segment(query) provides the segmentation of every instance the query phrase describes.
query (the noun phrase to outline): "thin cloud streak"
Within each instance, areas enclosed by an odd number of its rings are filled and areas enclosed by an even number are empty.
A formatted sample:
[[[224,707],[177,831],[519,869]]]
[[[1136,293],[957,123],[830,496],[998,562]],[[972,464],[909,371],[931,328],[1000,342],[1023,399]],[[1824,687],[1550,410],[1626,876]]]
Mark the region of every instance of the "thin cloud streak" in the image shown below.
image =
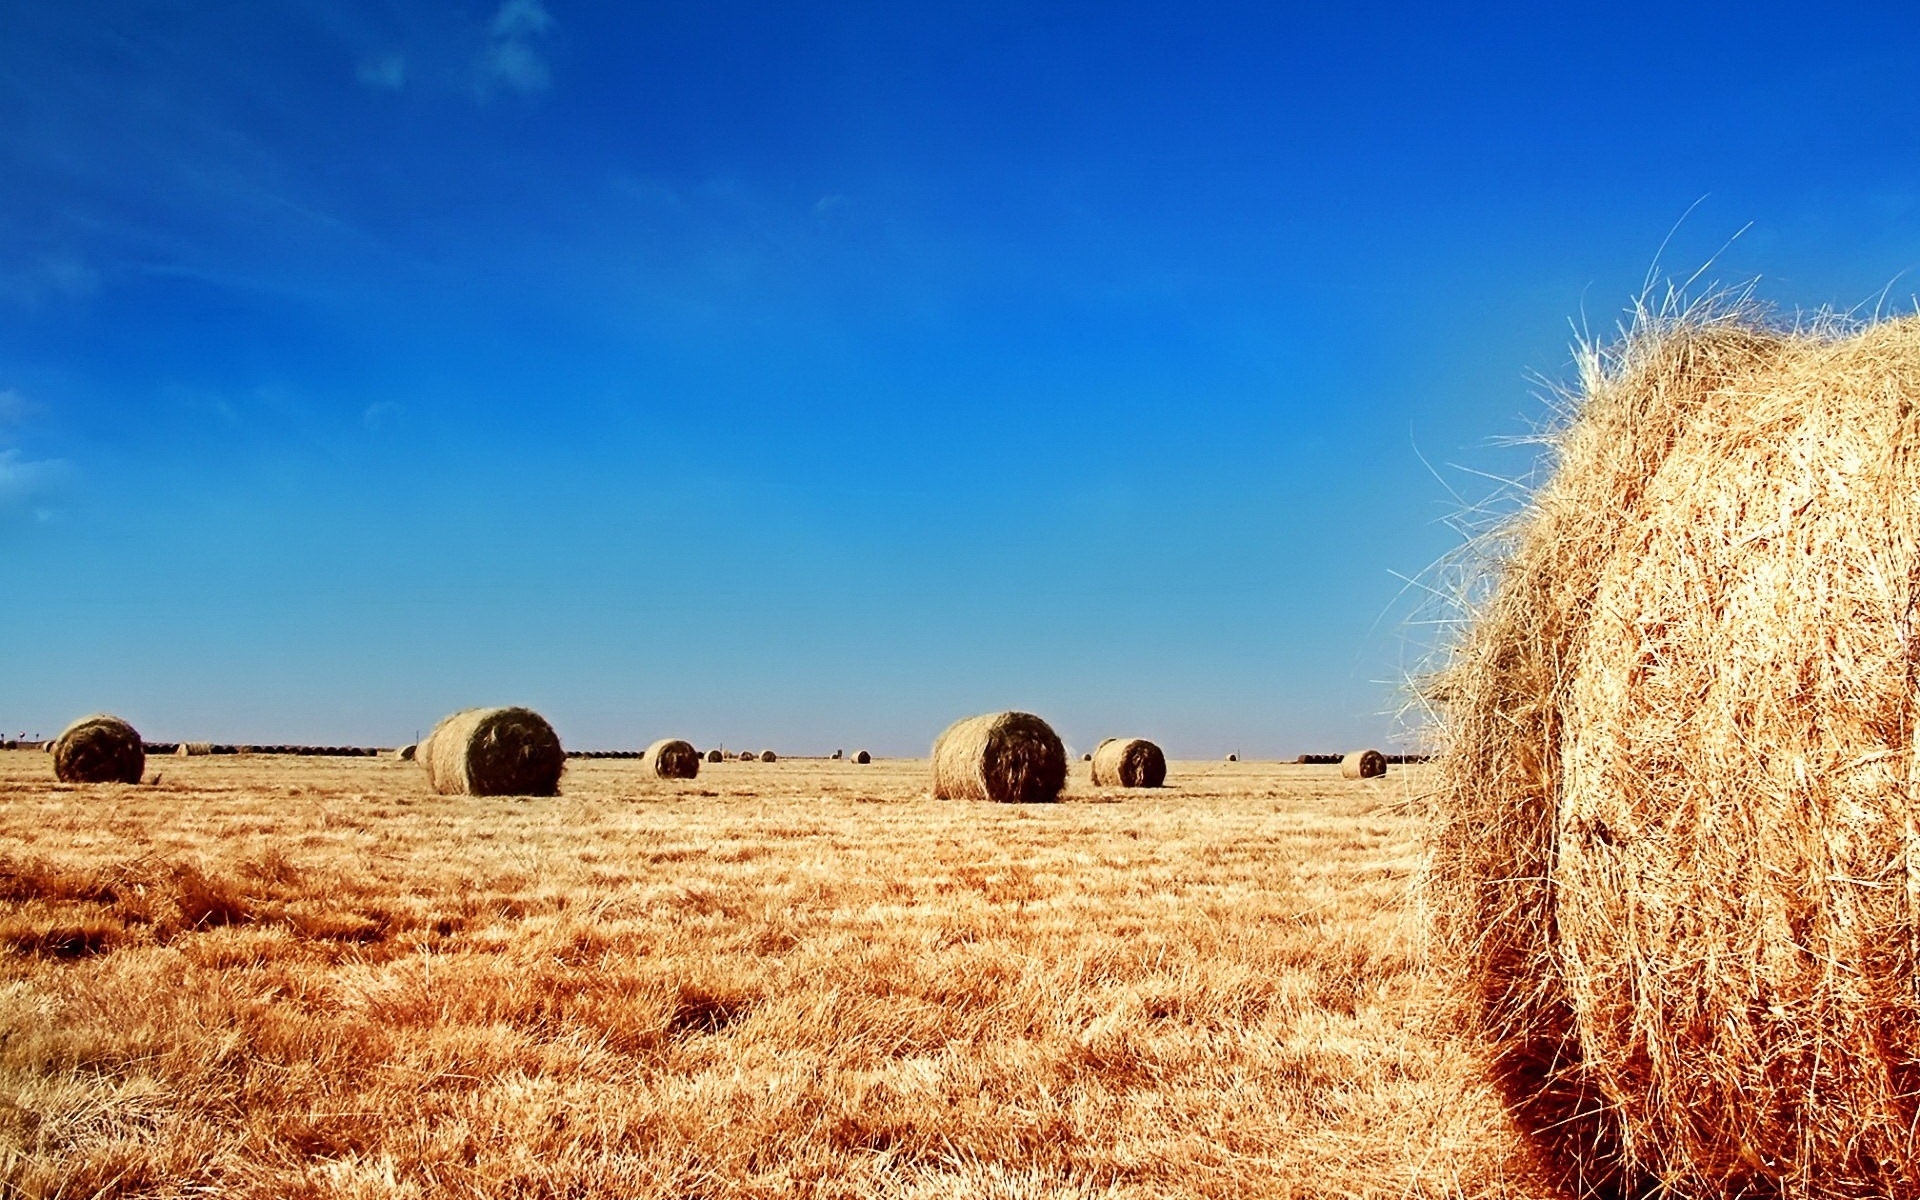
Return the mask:
[[[397,53],[387,53],[362,60],[357,70],[357,79],[364,86],[372,90],[397,92],[404,88],[407,80],[407,62],[404,55]]]
[[[63,459],[34,459],[26,457],[17,447],[0,443],[0,521],[5,521],[23,513],[31,513],[37,519],[45,520],[52,514],[42,503],[59,485],[69,473],[69,464]],[[25,424],[38,410],[38,406],[30,402],[17,389],[0,389],[0,439],[5,439],[9,431]]]
[[[536,43],[551,33],[555,20],[538,0],[505,0],[491,23],[491,42],[482,60],[483,82],[490,86],[501,86],[524,97],[545,91],[552,83],[551,67]]]

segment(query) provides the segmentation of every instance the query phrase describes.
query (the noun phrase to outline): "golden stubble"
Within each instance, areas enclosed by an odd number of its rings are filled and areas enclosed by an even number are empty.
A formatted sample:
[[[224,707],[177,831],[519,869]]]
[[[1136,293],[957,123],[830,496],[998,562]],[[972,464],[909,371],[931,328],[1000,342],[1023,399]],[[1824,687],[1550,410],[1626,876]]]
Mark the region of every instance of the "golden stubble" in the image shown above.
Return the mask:
[[[432,796],[417,765],[393,760],[222,757],[156,760],[157,785],[57,785],[42,754],[0,751],[0,1195],[87,1196],[1201,1197],[1534,1195],[1526,1152],[1470,1057],[1447,1036],[1408,901],[1419,858],[1418,768],[1355,784],[1328,767],[1178,762],[1153,794],[1093,788],[1077,763],[1062,804],[1024,806],[928,800],[926,761],[706,763],[695,781],[655,779],[633,761],[572,761],[557,799]]]

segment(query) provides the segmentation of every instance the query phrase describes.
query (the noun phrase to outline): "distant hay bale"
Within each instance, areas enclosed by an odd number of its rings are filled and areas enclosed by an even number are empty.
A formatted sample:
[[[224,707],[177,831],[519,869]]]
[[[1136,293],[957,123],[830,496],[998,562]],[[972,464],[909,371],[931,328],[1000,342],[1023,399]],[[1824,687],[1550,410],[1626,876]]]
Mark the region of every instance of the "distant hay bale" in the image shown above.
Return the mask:
[[[555,796],[567,757],[553,728],[537,713],[522,707],[466,709],[444,718],[416,748],[416,759],[425,766],[432,789],[439,794]]]
[[[1340,759],[1340,769],[1343,777],[1351,779],[1366,779],[1386,775],[1388,765],[1385,755],[1376,749],[1368,749],[1349,753]]]
[[[839,761],[843,759],[845,753],[840,749],[836,749],[831,756],[832,760]]]
[[[870,753],[866,749],[861,749],[855,753],[852,761],[857,764],[870,764],[872,760]]]
[[[1226,756],[1225,762],[1238,762],[1238,754],[1231,753]]]
[[[1555,440],[1556,469],[1504,534],[1488,596],[1443,673],[1431,898],[1439,945],[1493,1050],[1496,1079],[1521,1122],[1558,1156],[1570,1191],[1701,1197],[1919,1196],[1920,894],[1914,650],[1920,623],[1920,317],[1854,330],[1777,331],[1738,313],[1640,319],[1621,346],[1582,353],[1579,407]]]
[[[213,753],[214,747],[212,743],[200,742],[183,742],[178,745],[175,752],[177,756],[207,756]]]
[[[1100,743],[1091,759],[1091,782],[1098,786],[1114,786],[1132,788],[1150,788],[1162,786],[1167,772],[1166,758],[1156,743],[1140,738],[1111,738]]]
[[[759,756],[760,761],[767,763],[772,763],[778,760],[774,751],[768,749],[762,751]]]
[[[724,761],[725,756],[722,750],[716,748],[708,751],[706,755],[707,762],[712,763],[720,763]]]
[[[663,739],[650,744],[643,756],[643,769],[659,778],[678,779],[691,779],[697,777],[702,756],[692,744],[680,739]]]
[[[1083,753],[1081,761],[1089,763],[1093,760],[1093,755],[1090,753]]]
[[[934,744],[932,755],[932,795],[939,799],[974,799],[1007,802],[1044,802],[1056,800],[1068,773],[1064,747],[1060,739],[1042,718],[1024,712],[996,712],[963,719],[948,727]]]
[[[56,778],[64,783],[140,783],[144,769],[145,751],[142,739],[129,723],[118,717],[105,714],[95,714],[80,719],[67,727],[51,744]]]
[[[757,761],[757,755],[751,751],[742,751],[739,756],[739,760],[743,762],[750,762]]]
[[[417,752],[417,745],[409,744],[396,749],[393,756],[398,760],[405,761],[411,761],[415,759]]]

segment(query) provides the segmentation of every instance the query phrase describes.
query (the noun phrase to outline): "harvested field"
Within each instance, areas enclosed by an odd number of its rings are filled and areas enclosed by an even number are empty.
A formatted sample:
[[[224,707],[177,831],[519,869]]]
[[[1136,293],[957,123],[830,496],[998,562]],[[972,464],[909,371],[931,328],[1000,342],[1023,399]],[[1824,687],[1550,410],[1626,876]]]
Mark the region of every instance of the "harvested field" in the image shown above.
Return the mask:
[[[559,798],[434,796],[419,766],[390,758],[194,757],[169,762],[160,786],[58,785],[41,753],[5,751],[0,765],[0,1196],[901,1197],[1535,1196],[1529,1157],[1475,1061],[1445,1027],[1409,897],[1421,830],[1406,812],[1429,769],[1415,766],[1357,787],[1329,767],[1177,762],[1167,787],[1114,799],[1075,779],[1054,806],[956,804],[926,799],[927,761],[763,763],[686,781],[652,778],[637,760],[575,760]]]

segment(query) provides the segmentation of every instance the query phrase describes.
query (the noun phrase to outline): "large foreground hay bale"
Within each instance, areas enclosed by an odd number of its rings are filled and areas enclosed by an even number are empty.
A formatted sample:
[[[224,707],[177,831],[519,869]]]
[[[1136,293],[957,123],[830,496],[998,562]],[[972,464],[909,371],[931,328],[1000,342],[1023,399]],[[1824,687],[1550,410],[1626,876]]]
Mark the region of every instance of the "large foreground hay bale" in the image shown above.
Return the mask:
[[[1042,802],[1055,800],[1065,782],[1067,767],[1064,745],[1054,731],[1039,717],[1023,712],[997,712],[967,718],[954,723],[940,735],[932,750],[932,795],[939,799],[976,799],[1006,802]]]
[[[75,783],[139,783],[144,770],[145,753],[143,740],[129,723],[118,717],[105,714],[93,714],[72,723],[52,743],[55,774],[60,781]]]
[[[643,769],[659,778],[690,779],[697,777],[702,756],[691,743],[680,739],[662,739],[651,744],[643,754]]]
[[[1388,766],[1386,756],[1376,749],[1367,749],[1348,753],[1340,759],[1340,770],[1343,777],[1351,779],[1365,779],[1385,776]]]
[[[1619,349],[1583,355],[1581,407],[1558,438],[1558,470],[1508,532],[1495,588],[1440,681],[1444,718],[1432,891],[1442,948],[1452,951],[1514,1112],[1558,1150],[1572,1188],[1659,1187],[1672,1196],[1920,1196],[1920,976],[1920,793],[1915,786],[1920,590],[1920,319],[1890,321],[1849,336],[1773,332],[1739,316],[1642,323]]]
[[[1091,757],[1091,782],[1097,786],[1140,787],[1151,788],[1163,785],[1167,771],[1166,758],[1156,743],[1140,738],[1110,738],[1101,742]]]
[[[416,748],[416,760],[425,765],[433,791],[442,794],[555,796],[567,757],[554,730],[538,713],[519,707],[465,709],[444,718]]]

